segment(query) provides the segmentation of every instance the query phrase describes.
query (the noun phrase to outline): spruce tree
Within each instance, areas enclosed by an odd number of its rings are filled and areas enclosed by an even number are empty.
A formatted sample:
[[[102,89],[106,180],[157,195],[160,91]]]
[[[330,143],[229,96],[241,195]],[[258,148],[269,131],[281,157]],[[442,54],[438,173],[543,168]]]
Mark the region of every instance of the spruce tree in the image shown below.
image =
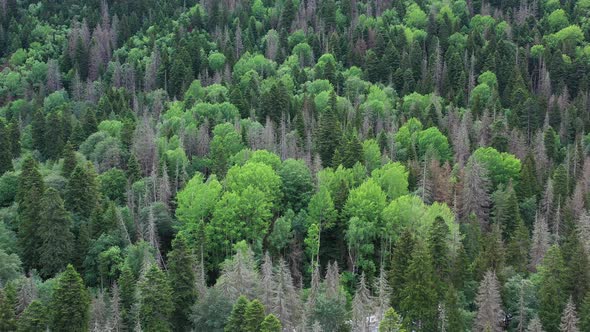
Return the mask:
[[[166,275],[154,264],[152,264],[138,282],[137,288],[138,294],[138,309],[139,321],[143,330],[147,332],[155,332],[172,331],[172,327],[170,322],[174,308],[174,304],[172,298],[172,290]]]
[[[580,330],[583,331],[590,331],[590,292],[588,292],[585,297],[580,309]]]
[[[97,205],[98,197],[98,185],[92,164],[88,163],[87,166],[83,165],[78,165],[71,174],[70,179],[66,187],[66,193],[65,195],[67,208],[74,213],[86,218],[90,217]]]
[[[29,305],[23,312],[19,318],[17,324],[17,332],[44,331],[48,330],[50,322],[50,317],[48,308],[39,300],[33,300]]]
[[[530,244],[529,231],[522,220],[520,218],[517,222],[515,231],[511,238],[507,248],[507,258],[508,264],[512,266],[516,271],[524,273],[527,269],[527,265],[529,260],[529,252]]]
[[[448,226],[442,217],[437,216],[434,221],[430,229],[428,244],[433,266],[437,280],[439,294],[439,298],[442,299],[444,292],[445,285],[449,278],[450,268],[450,262],[449,251],[447,241],[450,232]]]
[[[62,175],[68,179],[76,167],[77,166],[77,162],[76,153],[74,149],[72,144],[69,142],[65,145],[62,156],[63,158]]]
[[[13,116],[10,121],[8,128],[9,141],[11,149],[12,158],[16,158],[20,157],[21,153],[21,136],[19,119],[15,116]]]
[[[129,183],[132,184],[141,179],[141,168],[139,163],[135,155],[135,154],[132,153],[127,162],[127,167],[126,172],[127,178]]]
[[[405,332],[406,330],[402,328],[401,319],[397,312],[392,308],[390,307],[385,313],[383,320],[379,324],[379,332]]]
[[[174,307],[175,307],[172,320],[174,330],[181,331],[190,329],[190,320],[191,308],[197,294],[196,290],[195,275],[193,268],[195,264],[193,256],[190,252],[185,239],[180,233],[173,241],[172,246],[173,250],[168,253],[168,271],[171,287],[172,285]]]
[[[317,146],[317,150],[320,156],[323,166],[326,167],[332,165],[332,161],[335,150],[340,144],[342,136],[340,126],[336,112],[336,95],[333,91],[330,97],[330,104],[326,109],[322,111],[318,130],[318,134],[316,142]]]
[[[268,314],[264,319],[261,324],[260,328],[260,332],[281,332],[283,331],[281,323],[279,319],[273,314]]]
[[[226,325],[224,329],[225,332],[246,332],[244,324],[245,315],[247,308],[250,303],[246,297],[242,295],[238,298],[234,304]]]
[[[465,324],[463,316],[460,309],[460,305],[458,297],[455,288],[451,286],[447,290],[444,301],[444,307],[446,311],[446,331],[465,331]]]
[[[46,132],[46,127],[45,118],[42,109],[38,109],[33,115],[33,118],[31,124],[31,128],[32,140],[33,148],[40,152],[42,156],[45,156]]]
[[[418,243],[413,252],[411,261],[405,274],[405,283],[404,287],[401,291],[401,298],[400,309],[404,318],[404,325],[408,330],[423,331],[431,331],[436,328],[437,310],[438,303],[432,263],[432,259],[426,247],[422,244]]]
[[[41,203],[41,218],[38,229],[40,242],[41,275],[48,278],[63,270],[71,260],[73,252],[74,240],[74,236],[70,230],[71,226],[71,221],[69,213],[65,210],[64,203],[57,190],[53,188],[48,188],[45,193]]]
[[[90,297],[81,277],[75,270],[72,265],[68,265],[65,271],[59,277],[52,296],[51,307],[53,315],[51,325],[53,331],[70,331],[75,332],[84,331],[88,331],[89,317]]]
[[[37,161],[31,157],[27,157],[23,164],[21,173],[19,177],[19,181],[16,198],[18,205],[18,212],[20,220],[18,232],[18,238],[22,253],[23,264],[26,270],[39,267],[39,253],[38,246],[40,242],[38,231],[41,207],[41,201],[44,190],[44,184],[43,179],[39,171]]]
[[[57,112],[53,112],[48,116],[47,123],[45,133],[45,152],[44,156],[48,159],[55,160],[59,158],[62,154],[64,145],[64,132],[61,119]]]
[[[400,292],[405,287],[406,279],[405,272],[410,264],[415,245],[415,240],[411,231],[406,229],[396,243],[390,265],[391,266],[388,279],[390,287],[393,291],[391,293],[391,304],[398,307],[402,299]]]
[[[8,284],[4,289],[0,288],[0,331],[14,331],[16,328],[16,322],[15,309],[17,304],[16,297],[16,293],[12,284]]]
[[[12,159],[11,143],[10,141],[11,137],[9,135],[9,128],[5,124],[4,120],[0,120],[0,174],[4,174],[5,172],[13,170]]]
[[[134,326],[134,317],[132,312],[132,308],[135,302],[136,285],[136,281],[132,271],[128,264],[124,264],[121,269],[121,273],[118,280],[118,284],[120,289],[121,305],[121,314],[124,326]]]
[[[265,317],[265,309],[262,303],[259,300],[255,299],[250,302],[246,308],[244,315],[244,332],[258,332]]]
[[[565,268],[560,248],[554,244],[546,253],[542,266],[539,267],[540,271],[540,281],[538,297],[539,303],[539,317],[543,326],[547,332],[555,332],[559,331],[560,318],[566,303],[566,291],[564,282],[566,275]]]

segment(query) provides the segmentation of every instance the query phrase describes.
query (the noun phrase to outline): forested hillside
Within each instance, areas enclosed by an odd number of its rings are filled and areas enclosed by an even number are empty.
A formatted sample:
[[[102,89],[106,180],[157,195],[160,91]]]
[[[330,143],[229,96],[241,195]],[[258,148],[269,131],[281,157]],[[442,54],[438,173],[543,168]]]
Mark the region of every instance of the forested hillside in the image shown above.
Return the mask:
[[[373,332],[468,332],[567,332],[590,331],[590,35],[590,0],[276,0],[37,0],[0,0],[0,331],[32,331]]]

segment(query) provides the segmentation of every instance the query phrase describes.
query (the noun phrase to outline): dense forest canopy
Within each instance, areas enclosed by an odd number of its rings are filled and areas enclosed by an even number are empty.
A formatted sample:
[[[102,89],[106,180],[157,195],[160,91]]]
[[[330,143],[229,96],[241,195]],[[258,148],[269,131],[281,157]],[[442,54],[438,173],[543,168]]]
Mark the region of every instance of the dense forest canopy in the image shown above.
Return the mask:
[[[171,0],[0,0],[0,331],[210,331],[215,332],[344,331],[590,332],[590,0],[403,0]]]

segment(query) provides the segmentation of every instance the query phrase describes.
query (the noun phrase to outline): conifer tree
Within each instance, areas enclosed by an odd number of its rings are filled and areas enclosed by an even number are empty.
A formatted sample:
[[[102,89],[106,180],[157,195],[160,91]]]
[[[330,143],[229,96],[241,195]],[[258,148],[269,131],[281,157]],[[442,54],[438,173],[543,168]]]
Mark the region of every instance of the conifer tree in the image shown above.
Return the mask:
[[[16,158],[20,157],[21,153],[21,136],[19,119],[14,115],[10,120],[8,127],[8,140],[10,144],[12,158]]]
[[[40,300],[33,300],[20,316],[17,323],[17,332],[41,331],[46,331],[49,327],[50,320],[49,314],[47,309]]]
[[[69,213],[65,210],[64,203],[57,190],[50,188],[46,190],[41,203],[41,219],[38,228],[40,243],[41,274],[46,278],[50,277],[63,270],[71,260],[73,252],[74,236],[70,230],[71,226],[71,221]]]
[[[45,142],[49,142],[51,143],[46,143],[44,156],[48,159],[55,160],[59,158],[63,154],[64,140],[64,132],[61,119],[57,112],[53,112],[48,116],[47,123],[45,133]]]
[[[332,165],[333,156],[336,149],[340,144],[341,138],[342,136],[340,126],[336,112],[336,96],[333,91],[330,97],[330,104],[322,113],[318,130],[318,135],[316,143],[317,145],[317,150],[320,156],[323,166],[326,167]]]
[[[138,296],[138,311],[139,321],[143,330],[151,332],[172,331],[172,327],[170,323],[174,307],[172,296],[172,290],[165,274],[160,270],[156,264],[151,264],[139,281],[137,286]]]
[[[258,300],[254,298],[248,305],[245,311],[244,316],[244,321],[243,323],[245,332],[258,332],[265,317],[265,309],[262,303]]]
[[[355,295],[352,302],[352,316],[353,330],[361,332],[368,332],[369,328],[367,318],[372,314],[373,306],[374,301],[371,295],[369,290],[366,285],[364,272],[362,273],[360,279]]]
[[[237,300],[234,304],[226,325],[223,331],[230,332],[246,332],[244,324],[245,314],[249,304],[250,303],[246,297],[242,295]]]
[[[590,292],[588,292],[581,306],[580,311],[580,330],[583,331],[589,331],[590,329]]]
[[[180,331],[186,330],[190,328],[190,319],[191,307],[196,297],[196,289],[195,276],[193,268],[195,264],[193,257],[189,251],[186,241],[182,235],[178,235],[173,241],[172,246],[173,250],[168,255],[168,270],[170,282],[173,292],[173,300],[175,309],[173,315],[173,326],[175,330]]]
[[[132,153],[127,162],[127,167],[126,172],[127,178],[129,183],[132,184],[141,179],[141,168],[139,163],[135,155],[135,154]]]
[[[383,320],[379,323],[379,332],[405,332],[406,330],[402,328],[401,319],[400,317],[394,309],[390,307],[385,313]]]
[[[571,295],[561,317],[560,332],[578,332],[580,331],[578,327],[579,321],[578,316],[577,318],[576,308],[572,300]]]
[[[526,332],[545,332],[543,329],[540,319],[538,317],[534,317],[529,323]]]
[[[437,281],[439,296],[440,299],[444,293],[444,287],[446,280],[447,282],[450,269],[450,262],[449,251],[447,243],[447,239],[449,235],[449,228],[443,218],[437,215],[430,229],[428,245]]]
[[[12,159],[11,142],[10,140],[11,138],[9,134],[9,128],[5,124],[4,120],[0,120],[0,174],[4,174],[5,172],[13,170]]]
[[[418,243],[415,248],[409,265],[405,275],[405,283],[404,287],[401,291],[401,296],[400,309],[403,314],[405,327],[410,330],[421,331],[431,331],[436,328],[437,308],[438,304],[434,276],[434,271],[432,265],[432,259],[426,247],[422,244]]]
[[[45,154],[46,132],[46,127],[45,118],[41,109],[39,109],[33,114],[33,118],[31,124],[31,128],[32,140],[33,148],[37,150],[44,156]]]
[[[16,328],[16,323],[17,323],[15,315],[16,304],[16,296],[14,287],[10,284],[3,288],[5,289],[0,288],[0,331],[14,331]]]
[[[120,289],[121,305],[121,314],[124,326],[130,327],[128,326],[134,326],[134,321],[132,311],[132,307],[135,302],[136,285],[136,281],[132,271],[130,267],[125,263],[121,269],[121,273],[118,280],[118,284]]]
[[[479,286],[478,294],[476,299],[478,310],[475,320],[475,324],[474,331],[483,332],[488,328],[491,332],[502,331],[503,329],[501,324],[504,317],[503,311],[501,305],[501,301],[499,285],[496,275],[494,271],[488,270]]]
[[[67,178],[72,174],[77,165],[77,161],[76,154],[74,150],[73,145],[68,141],[65,146],[63,152],[62,156],[63,158],[62,175]]]
[[[31,157],[27,157],[23,164],[18,186],[16,200],[18,203],[18,210],[20,221],[19,225],[18,238],[22,253],[23,263],[26,270],[39,266],[39,254],[38,246],[40,241],[38,231],[41,207],[41,201],[44,190],[44,184],[43,179],[39,171],[37,161]]]
[[[51,324],[52,330],[59,331],[88,331],[89,317],[90,297],[81,277],[75,270],[72,265],[68,265],[63,273],[59,277],[52,296],[51,307],[53,315]]]
[[[566,291],[564,283],[566,274],[563,260],[560,248],[556,245],[553,245],[546,254],[540,269],[540,283],[538,296],[539,302],[539,317],[543,326],[547,332],[557,332],[559,329],[559,324],[561,315],[566,303],[565,295]]]
[[[283,331],[283,329],[281,323],[277,317],[273,314],[268,314],[264,319],[262,323],[261,322],[260,332],[279,332]]]
[[[72,173],[66,189],[66,193],[65,195],[67,208],[74,213],[86,218],[90,217],[97,205],[98,195],[98,186],[93,166],[89,163],[88,165],[78,165]]]
[[[512,236],[507,248],[507,258],[508,264],[513,266],[515,270],[523,273],[527,270],[527,266],[529,259],[529,249],[530,245],[529,232],[524,223],[521,219],[517,220],[516,228]]]
[[[406,280],[405,272],[410,264],[415,245],[415,240],[411,231],[409,230],[405,230],[397,242],[393,251],[393,254],[390,266],[389,277],[390,288],[392,289],[391,296],[391,303],[395,306],[399,306],[402,299],[400,292],[405,286]]]

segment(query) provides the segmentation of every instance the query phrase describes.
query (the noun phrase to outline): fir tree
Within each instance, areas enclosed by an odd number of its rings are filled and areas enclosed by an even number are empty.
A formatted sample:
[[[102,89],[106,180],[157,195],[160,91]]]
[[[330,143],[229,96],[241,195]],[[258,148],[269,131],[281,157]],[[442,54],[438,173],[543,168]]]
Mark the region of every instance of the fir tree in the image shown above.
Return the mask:
[[[152,264],[138,282],[137,289],[138,293],[138,313],[139,321],[143,330],[152,332],[168,331],[172,331],[172,327],[170,323],[174,307],[172,296],[172,290],[165,274],[154,264]]]
[[[265,308],[259,300],[255,299],[249,303],[244,313],[244,320],[243,324],[244,326],[243,330],[246,332],[258,332],[265,317]]]
[[[63,270],[71,259],[73,253],[74,235],[70,232],[71,224],[70,214],[64,209],[64,203],[57,190],[50,188],[45,191],[41,204],[41,218],[38,229],[40,242],[40,257],[42,266],[41,273],[46,278],[50,277]]]
[[[62,154],[64,145],[64,132],[61,119],[57,112],[53,112],[48,116],[47,123],[45,133],[45,142],[51,142],[50,144],[46,144],[45,148],[45,152],[44,156],[48,159],[55,160],[59,158]]]
[[[400,292],[404,287],[407,279],[406,278],[405,273],[411,261],[412,253],[414,252],[415,240],[411,231],[405,230],[397,242],[393,251],[393,254],[390,266],[389,277],[390,288],[393,290],[391,294],[391,303],[395,306],[399,306],[402,299]]]
[[[444,286],[448,278],[450,271],[450,262],[449,251],[447,243],[447,239],[450,233],[449,228],[443,218],[437,215],[430,229],[428,245],[437,281],[439,293],[439,298],[441,298],[444,293]]]
[[[51,326],[53,331],[88,331],[90,298],[87,290],[80,276],[75,270],[72,265],[68,265],[65,271],[59,277],[53,293],[51,305],[53,314]]]
[[[545,332],[543,329],[540,319],[538,317],[534,317],[529,323],[526,332]]]
[[[196,297],[196,289],[195,276],[193,268],[195,264],[193,257],[190,253],[189,249],[183,236],[179,235],[174,239],[172,246],[173,250],[168,255],[168,270],[170,282],[173,292],[173,299],[175,310],[174,310],[172,323],[175,330],[180,331],[186,330],[190,328],[190,319],[191,307]]]
[[[530,245],[529,232],[524,223],[520,218],[517,222],[515,231],[511,238],[507,248],[507,260],[510,265],[514,267],[516,271],[524,273],[527,269],[527,265],[529,260],[529,249]]]
[[[8,140],[11,148],[12,158],[18,158],[21,154],[21,136],[19,119],[17,117],[13,116],[10,121],[8,128],[8,132],[9,138]]]
[[[134,326],[134,321],[132,311],[132,307],[135,302],[136,285],[136,281],[132,271],[130,267],[126,263],[121,269],[121,273],[118,280],[118,284],[120,289],[122,319],[125,326]]]
[[[45,118],[41,109],[33,113],[33,118],[31,124],[31,128],[32,140],[33,148],[37,150],[44,156],[45,154],[46,132],[46,127]]]
[[[580,311],[580,330],[583,331],[590,331],[590,292],[588,292],[581,306]]]
[[[283,329],[281,323],[278,318],[274,315],[272,314],[268,314],[261,323],[260,332],[279,332],[283,331]]]
[[[127,167],[126,172],[127,178],[129,183],[132,184],[141,179],[141,168],[139,163],[135,155],[136,154],[131,154],[127,162]]]

